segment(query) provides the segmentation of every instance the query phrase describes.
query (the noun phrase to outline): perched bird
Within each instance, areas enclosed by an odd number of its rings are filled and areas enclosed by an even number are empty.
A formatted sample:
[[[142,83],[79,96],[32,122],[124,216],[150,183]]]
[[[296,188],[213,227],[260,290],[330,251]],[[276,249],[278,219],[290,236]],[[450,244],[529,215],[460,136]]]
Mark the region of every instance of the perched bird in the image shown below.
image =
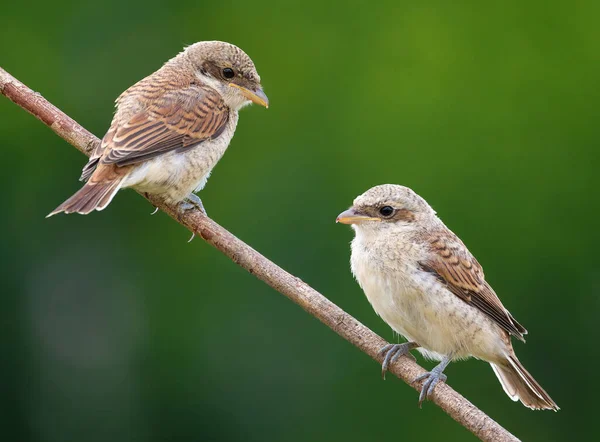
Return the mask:
[[[213,168],[225,152],[234,134],[240,109],[251,102],[268,107],[268,100],[261,87],[260,78],[252,61],[241,49],[229,43],[217,41],[196,42],[164,64],[159,70],[135,84],[120,95],[116,101],[116,111],[110,128],[84,168],[80,180],[87,182],[79,191],[48,215],[48,217],[61,212],[87,214],[94,210],[102,210],[109,204],[119,189],[130,187],[142,192],[159,195],[168,203],[183,202],[184,208],[198,207],[204,210],[200,199],[192,193],[203,188]]]
[[[441,361],[436,367],[414,381],[424,380],[418,404],[430,395],[438,382],[447,380],[443,372],[450,361],[472,356],[490,363],[504,390],[513,401],[519,400],[528,408],[559,410],[557,405],[517,359],[511,344],[511,335],[522,341],[527,330],[514,319],[485,280],[482,268],[460,239],[445,226],[428,203],[409,188],[387,184],[374,187],[355,199],[351,208],[338,216],[337,222],[352,225],[356,235],[351,244],[351,269],[374,309],[392,329],[407,339],[407,343],[384,346],[380,354],[385,355],[382,367],[382,374],[400,356],[416,348],[427,358]]]

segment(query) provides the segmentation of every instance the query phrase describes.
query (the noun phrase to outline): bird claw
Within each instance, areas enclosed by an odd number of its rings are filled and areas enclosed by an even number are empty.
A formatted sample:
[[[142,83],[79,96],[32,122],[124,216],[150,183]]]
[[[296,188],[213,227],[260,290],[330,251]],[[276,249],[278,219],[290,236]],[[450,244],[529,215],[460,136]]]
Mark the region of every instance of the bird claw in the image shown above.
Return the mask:
[[[395,363],[398,358],[403,355],[407,355],[414,359],[414,357],[410,354],[410,350],[416,347],[416,343],[409,342],[408,343],[398,344],[388,344],[379,350],[378,354],[382,356],[385,355],[382,364],[382,378],[385,379],[385,375],[389,368],[390,364]]]
[[[197,195],[192,193],[187,196],[184,200],[179,203],[179,209],[183,212],[194,210],[200,210],[203,214],[207,216],[207,213],[201,200]]]
[[[184,212],[194,210],[198,210],[202,212],[207,217],[207,213],[200,198],[196,194],[191,193],[191,194],[187,196],[184,200],[179,203],[179,211]],[[192,233],[191,238],[186,242],[190,243],[195,237],[195,233]]]
[[[440,370],[437,365],[431,371],[419,376],[411,382],[414,383],[424,380],[419,397],[419,406],[421,409],[422,404],[425,400],[430,398],[433,391],[435,387],[440,381],[444,382],[447,380],[447,376],[442,372],[445,367],[442,367]]]

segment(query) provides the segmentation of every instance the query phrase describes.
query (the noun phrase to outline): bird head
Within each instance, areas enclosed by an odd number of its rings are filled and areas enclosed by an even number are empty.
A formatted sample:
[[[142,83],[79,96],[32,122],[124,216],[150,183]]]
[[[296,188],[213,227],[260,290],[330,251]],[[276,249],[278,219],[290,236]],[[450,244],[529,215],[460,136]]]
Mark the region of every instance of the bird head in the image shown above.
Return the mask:
[[[426,201],[409,188],[400,185],[384,184],[372,188],[356,198],[353,203],[352,207],[338,215],[336,222],[352,225],[355,230],[407,229],[413,227],[418,223],[436,219],[435,212]]]
[[[269,101],[262,88],[259,76],[253,62],[248,55],[236,46],[229,43],[217,41],[197,42],[186,48],[182,54],[190,60],[196,70],[197,75],[202,82],[219,91],[227,105],[231,108],[237,110],[251,103],[257,104],[268,108]]]

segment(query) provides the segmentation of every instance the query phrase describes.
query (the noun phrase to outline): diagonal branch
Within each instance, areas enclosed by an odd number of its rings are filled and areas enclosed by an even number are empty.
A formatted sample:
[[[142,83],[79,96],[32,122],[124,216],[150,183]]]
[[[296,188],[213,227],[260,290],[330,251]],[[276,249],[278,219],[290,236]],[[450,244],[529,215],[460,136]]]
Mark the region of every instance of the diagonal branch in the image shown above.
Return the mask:
[[[298,278],[287,272],[240,240],[199,211],[180,212],[176,206],[166,204],[156,197],[148,196],[147,199],[182,225],[225,254],[233,261],[293,301],[349,342],[380,363],[383,358],[377,353],[387,342]],[[100,140],[37,93],[33,91],[0,68],[0,92],[16,104],[23,108],[47,125],[57,134],[88,156]],[[455,420],[483,441],[517,441],[519,440],[446,384],[441,382],[434,390],[432,400]],[[411,384],[412,380],[426,371],[411,359],[404,356],[389,368],[392,373],[414,388],[420,391],[420,383]]]

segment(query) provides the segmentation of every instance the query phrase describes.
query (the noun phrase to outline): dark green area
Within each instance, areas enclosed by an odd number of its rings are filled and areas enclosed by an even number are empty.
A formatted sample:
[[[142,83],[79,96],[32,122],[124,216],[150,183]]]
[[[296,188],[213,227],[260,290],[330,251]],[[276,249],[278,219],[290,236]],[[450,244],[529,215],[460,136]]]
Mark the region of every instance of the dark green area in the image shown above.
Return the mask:
[[[533,412],[507,399],[488,364],[474,360],[450,365],[448,383],[525,441],[592,440],[597,433],[600,294],[598,203],[600,64],[599,2],[590,1],[478,1],[278,2],[112,1],[18,2],[3,6],[0,33],[0,65],[100,137],[109,126],[115,97],[193,41],[219,39],[238,44],[255,60],[272,107],[243,109],[235,139],[201,196],[211,216],[262,253],[307,282],[388,340],[397,339],[374,313],[348,270],[350,229],[334,224],[335,216],[367,188],[380,183],[406,184],[425,197],[478,258],[503,302],[529,330],[528,344],[514,343],[520,359],[560,405],[561,412]],[[431,403],[417,408],[417,393],[393,377],[382,382],[377,364],[307,314],[197,238],[187,245],[188,232],[161,213],[150,217],[151,207],[131,191],[122,191],[106,211],[86,216],[43,217],[76,190],[84,157],[39,122],[2,97],[0,105],[2,215],[0,219],[1,327],[2,440],[61,441],[460,441],[474,438]]]

